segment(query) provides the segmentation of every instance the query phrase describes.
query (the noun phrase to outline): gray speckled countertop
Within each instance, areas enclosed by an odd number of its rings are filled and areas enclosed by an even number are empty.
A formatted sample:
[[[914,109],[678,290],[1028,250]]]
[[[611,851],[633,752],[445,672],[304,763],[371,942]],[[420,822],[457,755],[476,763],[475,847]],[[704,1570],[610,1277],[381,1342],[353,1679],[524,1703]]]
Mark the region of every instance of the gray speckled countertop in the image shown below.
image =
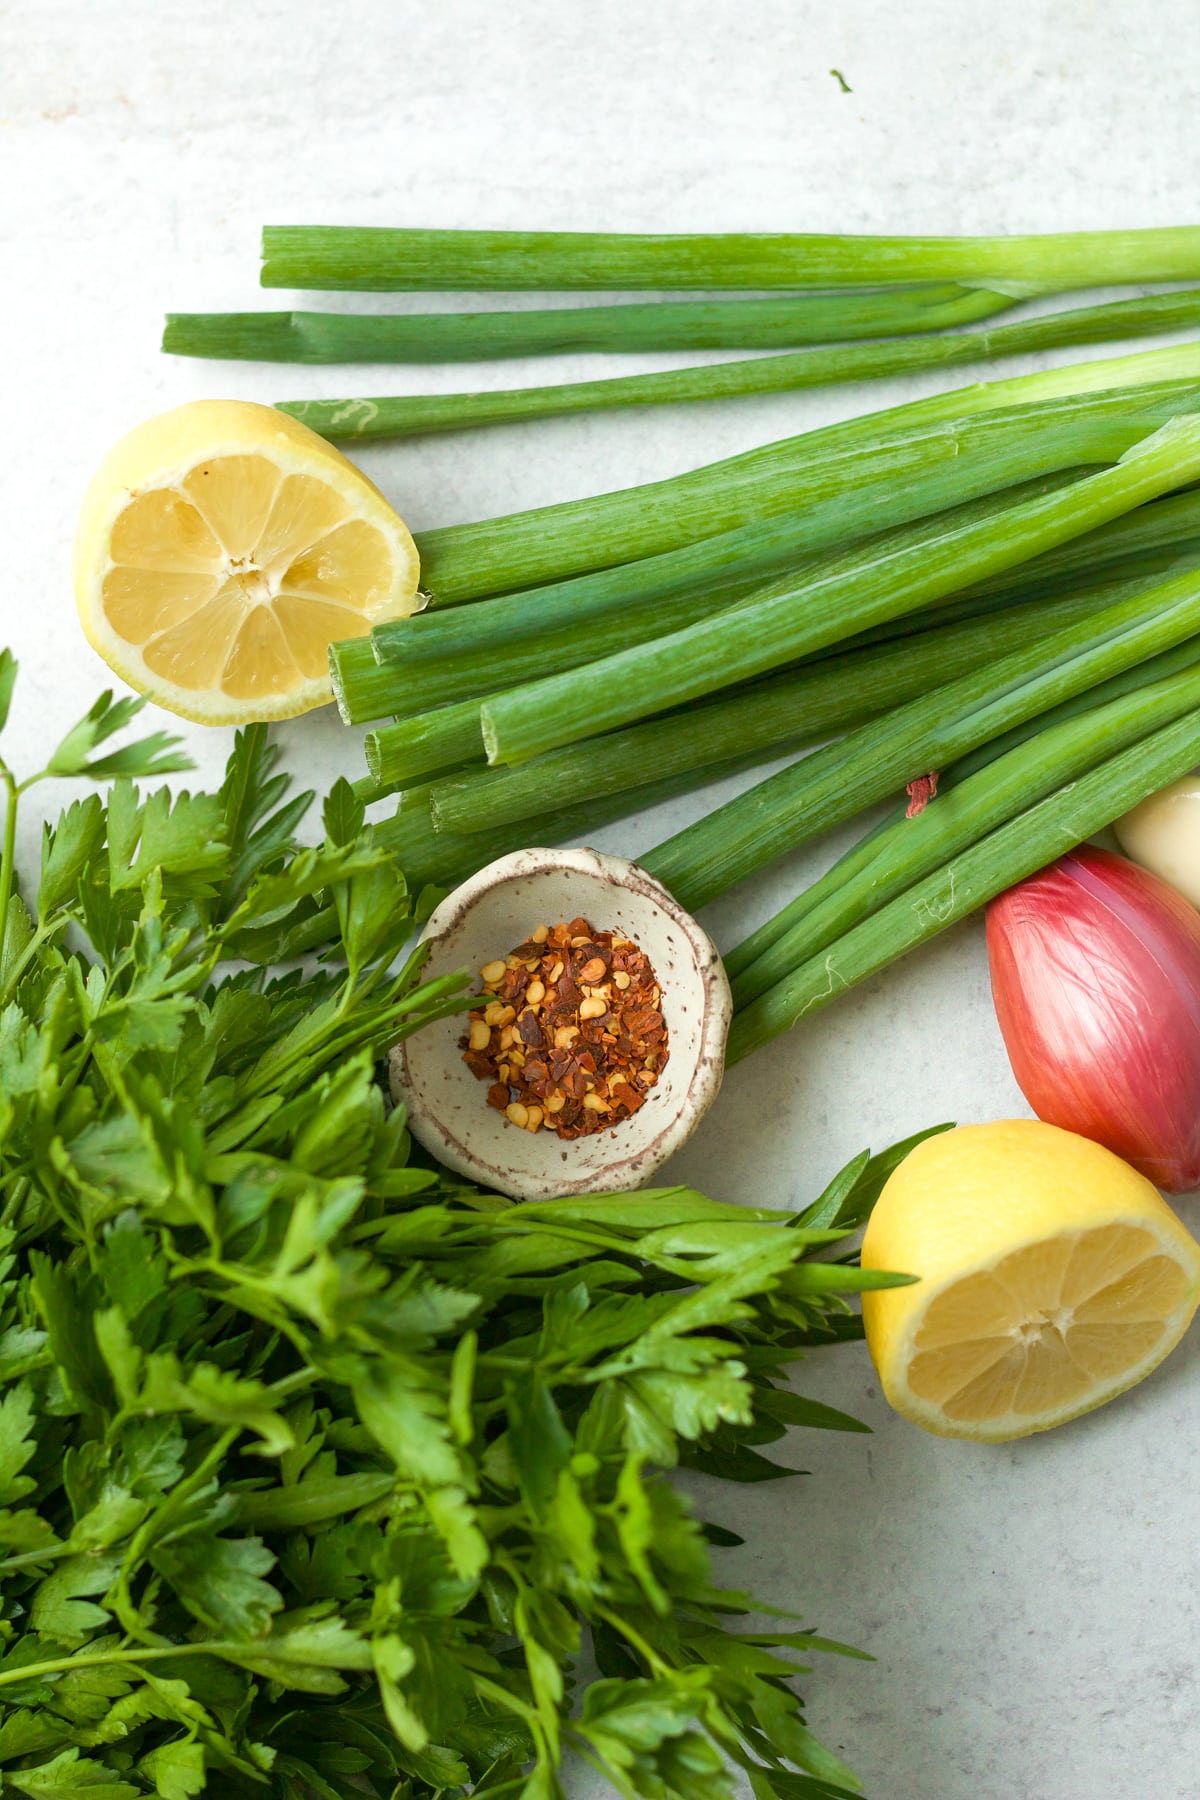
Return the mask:
[[[1200,22],[1193,0],[918,0],[900,9],[886,0],[589,0],[438,0],[274,0],[187,8],[170,0],[12,0],[0,10],[0,319],[4,325],[3,633],[25,666],[6,754],[27,767],[107,677],[77,632],[66,578],[75,511],[89,470],[114,437],[144,415],[189,397],[225,392],[253,398],[462,385],[463,370],[290,370],[166,360],[155,349],[163,310],[255,306],[258,225],[287,221],[583,227],[975,231],[1184,222],[1196,216]],[[806,1683],[813,1726],[857,1768],[874,1800],[1191,1800],[1200,1792],[1195,1495],[1200,1482],[1200,1339],[1194,1335],[1155,1377],[1115,1405],[1053,1435],[997,1450],[934,1441],[887,1414],[860,1346],[818,1354],[800,1377],[809,1392],[870,1420],[874,1438],[809,1433],[786,1448],[809,1474],[794,1482],[710,1496],[710,1507],[749,1536],[730,1574],[876,1656],[873,1664],[827,1659]],[[807,1200],[847,1156],[938,1119],[984,1119],[1022,1111],[991,1015],[981,932],[969,924],[734,1072],[715,1110],[671,1171],[726,1198],[776,1204]],[[573,420],[362,453],[361,460],[416,528],[649,479],[924,389],[914,381],[862,389]],[[773,909],[837,847],[825,843],[710,911],[709,926],[724,943]],[[359,767],[356,739],[324,713],[281,730],[292,764],[318,783]],[[635,855],[711,801],[710,795],[598,835],[600,847]],[[225,734],[186,729],[206,776],[224,761]],[[537,378],[616,372],[598,358],[574,357]],[[476,385],[511,385],[518,366],[471,370]]]

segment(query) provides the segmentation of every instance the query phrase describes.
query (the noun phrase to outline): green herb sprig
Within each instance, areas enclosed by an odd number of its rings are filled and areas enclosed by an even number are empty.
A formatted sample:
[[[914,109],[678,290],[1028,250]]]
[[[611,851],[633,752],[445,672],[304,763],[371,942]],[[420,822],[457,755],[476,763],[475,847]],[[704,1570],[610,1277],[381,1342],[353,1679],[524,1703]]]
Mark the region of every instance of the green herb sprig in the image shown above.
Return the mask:
[[[807,1348],[859,1335],[845,1295],[897,1279],[857,1269],[843,1244],[904,1149],[855,1161],[806,1212],[725,1206],[683,1188],[518,1206],[412,1160],[402,1115],[386,1111],[375,1060],[398,1037],[462,1004],[460,979],[420,984],[420,956],[400,957],[415,911],[401,873],[343,781],[324,803],[325,843],[305,849],[294,838],[309,796],[290,797],[263,727],[240,733],[217,793],[143,793],[133,784],[185,766],[169,738],[110,747],[137,707],[105,698],[62,744],[45,771],[112,781],[46,827],[37,889],[21,889],[12,858],[20,783],[7,767],[0,1074],[0,1767],[4,1790],[42,1800],[280,1796],[280,1800],[475,1794],[558,1800],[565,1754],[587,1758],[621,1795],[658,1800],[726,1800],[740,1767],[759,1800],[838,1800],[855,1781],[809,1732],[790,1679],[816,1652],[843,1649],[715,1581],[709,1547],[736,1536],[699,1518],[664,1473],[682,1464],[740,1481],[788,1474],[764,1449],[794,1426],[861,1427],[784,1385],[783,1369]],[[572,1670],[587,1639],[602,1676],[577,1697]],[[6,712],[16,665],[0,657],[0,712]]]

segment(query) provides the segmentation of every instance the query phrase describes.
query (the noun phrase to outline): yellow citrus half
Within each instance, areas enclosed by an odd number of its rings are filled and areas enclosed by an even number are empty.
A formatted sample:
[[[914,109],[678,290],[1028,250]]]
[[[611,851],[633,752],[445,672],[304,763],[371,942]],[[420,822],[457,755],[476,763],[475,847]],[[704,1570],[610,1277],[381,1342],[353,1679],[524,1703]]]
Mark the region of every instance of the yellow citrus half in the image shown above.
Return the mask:
[[[289,717],[329,701],[328,644],[365,634],[374,623],[414,612],[420,562],[410,532],[372,483],[341,453],[301,423],[267,406],[238,401],[196,401],[149,420],[122,439],[105,458],[85,495],[75,547],[74,582],[81,623],[92,646],[129,685],[179,715],[215,724]]]
[[[1149,1182],[1116,1156],[1083,1137],[1040,1122],[1017,1120],[963,1127],[921,1142],[890,1177],[869,1221],[862,1248],[862,1266],[917,1274],[916,1284],[864,1294],[863,1309],[867,1341],[887,1399],[906,1418],[940,1435],[1000,1442],[1052,1427],[1097,1406],[1136,1383],[1162,1360],[1184,1333],[1200,1301],[1200,1247]]]

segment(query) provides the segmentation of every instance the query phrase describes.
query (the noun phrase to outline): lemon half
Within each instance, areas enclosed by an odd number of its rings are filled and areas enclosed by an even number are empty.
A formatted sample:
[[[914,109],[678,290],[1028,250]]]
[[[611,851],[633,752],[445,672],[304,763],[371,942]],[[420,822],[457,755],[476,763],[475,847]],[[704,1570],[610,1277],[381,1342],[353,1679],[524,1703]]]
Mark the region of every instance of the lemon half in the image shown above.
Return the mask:
[[[964,1127],[924,1140],[889,1178],[869,1221],[862,1248],[862,1266],[916,1273],[915,1285],[864,1294],[863,1313],[868,1344],[889,1403],[912,1421],[939,1435],[999,1442],[1044,1430],[1090,1410],[1136,1383],[1163,1359],[1187,1329],[1200,1299],[1200,1248],[1150,1183],[1109,1151],[1075,1134],[1039,1122],[1018,1120]]]
[[[114,447],[96,473],[85,496],[75,547],[74,580],[80,619],[91,645],[129,685],[178,715],[212,724],[291,717],[330,700],[327,646],[416,609],[419,560],[410,532],[377,489],[348,459],[307,427],[270,407],[242,401],[197,401],[141,424]]]

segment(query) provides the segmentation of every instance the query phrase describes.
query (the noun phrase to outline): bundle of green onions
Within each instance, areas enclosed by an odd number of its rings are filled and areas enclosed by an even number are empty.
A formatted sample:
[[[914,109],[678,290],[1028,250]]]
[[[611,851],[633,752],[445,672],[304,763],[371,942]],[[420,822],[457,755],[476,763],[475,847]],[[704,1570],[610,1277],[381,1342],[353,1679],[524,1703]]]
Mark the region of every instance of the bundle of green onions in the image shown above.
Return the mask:
[[[427,610],[332,649],[333,686],[346,721],[369,724],[362,798],[400,797],[381,833],[416,884],[451,885],[493,857],[532,841],[563,841],[732,771],[810,750],[641,858],[688,907],[700,907],[827,828],[908,789],[915,797],[728,957],[738,1010],[729,1053],[735,1060],[1094,831],[1200,757],[1200,343],[1186,344],[961,389],[802,434],[662,482],[419,536]],[[172,316],[165,344],[183,353],[314,361],[447,359],[580,349],[818,346],[791,355],[504,394],[287,404],[328,436],[372,436],[601,406],[767,391],[1193,326],[1200,312],[1195,290],[1115,302],[954,335],[919,335],[988,318],[1027,296],[1120,282],[1193,281],[1200,273],[1200,228],[1014,239],[630,238],[517,233],[367,232],[296,227],[265,232],[264,285],[339,288],[847,288],[749,299],[654,301],[528,312],[367,318],[315,313]]]
[[[496,597],[442,605],[333,651],[334,680],[347,718],[383,720],[367,735],[368,797],[401,790],[400,807],[382,830],[416,880],[450,884],[508,848],[575,835],[726,772],[814,744],[822,745],[642,857],[688,907],[704,905],[806,840],[938,769],[943,791],[919,816],[894,820],[730,957],[739,1011],[730,1054],[738,1057],[1092,831],[1200,758],[1200,491],[1200,422],[1193,349],[1085,366],[1071,395],[1068,373],[970,391],[973,417],[945,395],[939,422],[926,403],[798,439],[658,487],[641,544],[625,538],[632,559],[603,566],[638,505],[629,494],[571,507],[496,522]],[[480,527],[462,526],[426,538],[427,568],[446,571],[451,596],[486,585]],[[544,576],[559,544],[571,574],[514,595],[510,571],[534,563]],[[705,482],[712,482],[712,536],[694,535]]]

